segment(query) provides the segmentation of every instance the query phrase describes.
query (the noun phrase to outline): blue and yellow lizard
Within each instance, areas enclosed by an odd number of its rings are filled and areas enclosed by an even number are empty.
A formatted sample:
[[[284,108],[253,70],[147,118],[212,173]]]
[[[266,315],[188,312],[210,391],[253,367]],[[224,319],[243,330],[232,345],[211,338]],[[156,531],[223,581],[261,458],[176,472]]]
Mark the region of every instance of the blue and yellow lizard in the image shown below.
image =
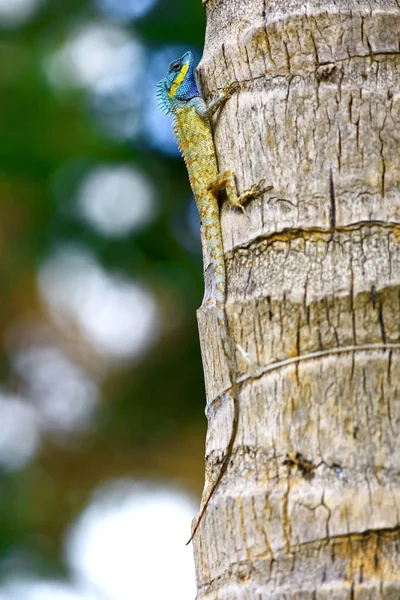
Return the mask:
[[[193,539],[208,505],[226,470],[229,463],[238,427],[239,411],[236,358],[231,339],[225,307],[226,297],[226,273],[218,201],[218,191],[224,189],[231,204],[242,209],[245,202],[271,188],[263,188],[264,179],[238,196],[233,171],[218,172],[216,155],[211,128],[211,116],[240,88],[236,82],[225,87],[216,100],[206,106],[196,83],[192,52],[187,52],[179,59],[170,63],[167,76],[157,84],[158,89],[157,93],[159,105],[162,111],[172,115],[174,132],[187,167],[190,182],[200,216],[204,252],[210,259],[212,274],[215,286],[215,299],[217,322],[231,381],[231,394],[234,406],[234,412],[231,435],[220,470],[206,498],[188,543]]]

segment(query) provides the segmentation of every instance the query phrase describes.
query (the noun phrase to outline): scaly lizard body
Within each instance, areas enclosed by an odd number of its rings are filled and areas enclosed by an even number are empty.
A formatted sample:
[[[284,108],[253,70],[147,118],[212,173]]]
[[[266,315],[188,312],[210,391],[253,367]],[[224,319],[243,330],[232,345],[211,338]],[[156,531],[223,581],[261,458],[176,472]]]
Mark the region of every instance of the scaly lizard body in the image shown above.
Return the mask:
[[[174,132],[187,167],[189,178],[200,216],[202,234],[203,254],[209,257],[215,289],[215,301],[218,327],[228,367],[231,383],[231,394],[234,406],[234,413],[230,440],[219,472],[204,503],[188,543],[193,539],[208,505],[224,474],[229,463],[237,431],[239,414],[237,375],[237,367],[225,309],[226,295],[226,273],[218,201],[218,191],[225,188],[228,199],[233,206],[243,208],[243,203],[250,198],[260,194],[270,188],[262,188],[263,180],[238,196],[234,176],[231,171],[218,172],[216,156],[211,127],[210,118],[217,110],[238,88],[238,84],[232,84],[225,88],[218,98],[207,107],[199,92],[195,78],[192,53],[188,51],[178,60],[171,63],[166,77],[157,84],[160,109],[172,115]]]

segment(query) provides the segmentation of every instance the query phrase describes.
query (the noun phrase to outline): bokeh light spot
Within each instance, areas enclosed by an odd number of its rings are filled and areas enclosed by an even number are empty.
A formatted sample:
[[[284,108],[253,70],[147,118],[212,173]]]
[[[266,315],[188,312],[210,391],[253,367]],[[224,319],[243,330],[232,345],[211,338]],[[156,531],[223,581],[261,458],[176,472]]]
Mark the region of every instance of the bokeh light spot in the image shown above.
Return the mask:
[[[109,237],[118,237],[126,235],[135,229],[139,229],[150,221],[155,215],[155,208],[154,193],[149,181],[138,171],[134,168],[123,165],[119,166],[99,167],[90,172],[81,187],[78,197],[78,205],[80,212],[84,219],[102,234]]]
[[[57,87],[63,88],[71,86],[82,86],[94,90],[107,83],[107,80],[114,79],[125,65],[128,60],[136,72],[143,52],[141,45],[137,42],[122,28],[114,25],[93,22],[73,29],[65,44],[59,50],[54,53],[46,63],[46,71],[51,82]]]
[[[25,466],[35,456],[39,449],[40,443],[40,432],[39,421],[35,409],[27,401],[15,396],[0,394],[0,467],[7,471],[12,471],[17,470]]]
[[[7,26],[17,26],[30,19],[39,6],[42,2],[42,0],[0,0],[0,25]]]
[[[28,347],[19,351],[14,358],[15,367],[27,385],[27,390],[32,400],[38,408],[45,427],[51,430],[71,432],[75,433],[84,430],[90,425],[92,416],[98,397],[97,385],[87,376],[81,367],[73,363],[58,348],[44,347]]]
[[[156,302],[152,294],[142,285],[118,274],[110,274],[103,269],[89,252],[75,247],[68,247],[59,250],[43,264],[39,274],[39,288],[54,320],[70,332],[73,321],[77,324],[86,340],[93,345],[98,352],[111,359],[131,359],[140,357],[153,343],[159,332],[159,316]]]
[[[185,600],[195,596],[195,581],[192,549],[185,546],[190,528],[190,523],[197,507],[185,495],[174,490],[124,480],[99,489],[94,498],[71,531],[67,541],[67,557],[82,586],[88,582],[114,600],[130,600],[135,597],[144,600]]]
[[[146,67],[146,57],[143,45],[122,27],[104,23],[92,22],[73,29],[63,46],[44,59],[44,70],[50,82],[58,91],[65,92],[72,88],[83,88],[92,94],[91,101],[92,109],[104,129],[115,139],[132,139],[140,131],[141,119],[141,108],[145,99],[143,92],[143,80]]]
[[[8,581],[5,585],[0,588],[0,600],[99,600],[97,595],[75,589],[71,586],[55,581],[46,581],[22,579]]]

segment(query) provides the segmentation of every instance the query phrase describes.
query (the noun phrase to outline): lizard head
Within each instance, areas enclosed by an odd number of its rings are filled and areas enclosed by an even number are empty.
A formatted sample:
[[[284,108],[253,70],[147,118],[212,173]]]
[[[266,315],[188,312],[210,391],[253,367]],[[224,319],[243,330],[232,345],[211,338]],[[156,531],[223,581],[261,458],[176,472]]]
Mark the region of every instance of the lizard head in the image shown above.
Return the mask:
[[[157,93],[158,103],[161,110],[166,113],[172,112],[174,108],[186,102],[192,98],[200,95],[196,82],[194,71],[193,58],[192,52],[188,51],[180,58],[170,63],[166,77],[157,83]]]

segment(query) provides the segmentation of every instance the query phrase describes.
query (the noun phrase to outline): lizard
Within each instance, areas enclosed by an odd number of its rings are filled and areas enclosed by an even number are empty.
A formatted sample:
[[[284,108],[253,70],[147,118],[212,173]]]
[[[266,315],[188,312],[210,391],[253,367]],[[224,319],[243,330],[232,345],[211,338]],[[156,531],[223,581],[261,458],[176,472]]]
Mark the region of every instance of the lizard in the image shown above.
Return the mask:
[[[172,116],[174,133],[187,168],[190,183],[195,199],[200,217],[204,258],[208,256],[211,267],[218,329],[227,363],[231,384],[230,390],[233,403],[233,418],[231,432],[225,454],[218,474],[214,481],[201,509],[188,544],[192,541],[209,504],[229,464],[237,432],[239,419],[239,407],[236,358],[231,338],[226,311],[226,271],[218,202],[218,191],[225,189],[228,200],[233,206],[244,210],[244,203],[251,198],[261,194],[273,186],[264,187],[264,178],[238,196],[234,174],[230,169],[219,173],[212,131],[211,118],[222,105],[239,89],[239,84],[234,82],[225,87],[215,100],[206,105],[197,85],[195,74],[193,54],[189,51],[180,58],[170,63],[166,77],[157,83],[157,93],[158,105],[163,112]]]

